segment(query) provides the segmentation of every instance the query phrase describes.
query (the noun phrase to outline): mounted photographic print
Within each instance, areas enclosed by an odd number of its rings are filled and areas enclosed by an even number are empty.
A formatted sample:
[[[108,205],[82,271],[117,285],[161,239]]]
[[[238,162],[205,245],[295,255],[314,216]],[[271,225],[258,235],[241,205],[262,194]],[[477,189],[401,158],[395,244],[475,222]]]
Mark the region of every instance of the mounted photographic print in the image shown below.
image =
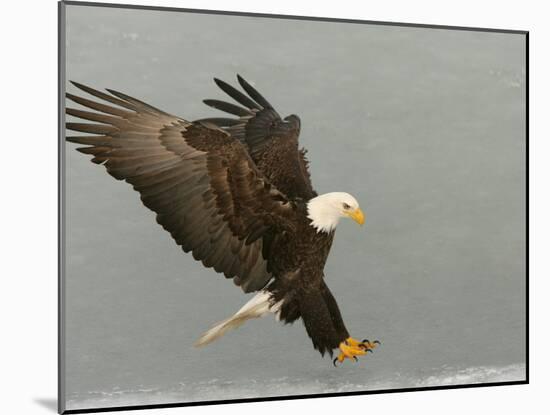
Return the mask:
[[[59,411],[69,413],[115,409],[315,397],[484,385],[516,384],[528,382],[527,328],[527,32],[132,6],[60,2],[60,308]]]

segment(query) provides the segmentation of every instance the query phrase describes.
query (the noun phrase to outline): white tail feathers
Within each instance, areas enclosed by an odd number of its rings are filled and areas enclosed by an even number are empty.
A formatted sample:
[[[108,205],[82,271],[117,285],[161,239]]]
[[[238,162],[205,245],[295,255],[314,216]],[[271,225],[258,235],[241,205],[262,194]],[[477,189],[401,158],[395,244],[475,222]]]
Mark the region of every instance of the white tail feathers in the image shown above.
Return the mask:
[[[236,314],[229,318],[218,323],[213,327],[201,335],[195,344],[196,347],[204,346],[216,340],[224,335],[229,330],[237,328],[249,319],[258,318],[270,312],[277,313],[280,307],[280,302],[271,306],[270,299],[271,294],[269,292],[262,290],[257,294],[239,310]]]

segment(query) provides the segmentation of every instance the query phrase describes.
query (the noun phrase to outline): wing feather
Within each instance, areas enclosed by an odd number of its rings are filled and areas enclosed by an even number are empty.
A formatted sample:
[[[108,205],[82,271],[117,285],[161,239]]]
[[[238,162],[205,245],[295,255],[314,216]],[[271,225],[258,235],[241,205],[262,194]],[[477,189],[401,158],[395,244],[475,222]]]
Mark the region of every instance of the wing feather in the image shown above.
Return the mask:
[[[252,99],[258,103],[262,107],[265,109],[273,109],[272,105],[254,88],[243,78],[237,74],[237,78],[239,83]]]
[[[262,235],[269,231],[291,228],[295,211],[284,195],[268,183],[258,170],[242,144],[222,130],[209,128],[199,122],[193,123],[171,115],[118,91],[108,90],[110,95],[73,81],[77,88],[99,99],[100,102],[68,93],[66,98],[86,108],[82,109],[67,108],[67,114],[92,123],[67,122],[66,129],[91,134],[66,137],[68,142],[84,145],[76,150],[94,156],[93,161],[105,166],[109,174],[132,185],[140,194],[143,204],[157,214],[157,221],[187,253],[191,251],[194,258],[230,278],[246,292],[262,289],[272,276],[267,270],[269,258],[264,258]],[[238,102],[256,108],[249,99],[224,86]],[[231,104],[221,104],[222,109],[245,114],[251,112]]]
[[[232,86],[225,82],[217,78],[213,78],[218,87],[239,103],[249,109],[254,109],[259,110],[262,108],[258,104]]]
[[[219,100],[211,99],[206,99],[202,101],[206,104],[206,105],[234,115],[241,116],[248,116],[254,114],[250,110],[240,107],[236,105]]]
[[[275,171],[266,170],[266,166],[272,166],[272,170],[277,170],[278,183],[289,197],[297,197],[308,199],[317,195],[312,187],[305,149],[298,149],[298,139],[300,128],[300,123],[298,117],[294,116],[283,119],[263,95],[241,76],[237,75],[238,83],[248,95],[247,96],[229,84],[216,78],[213,79],[218,87],[243,107],[219,100],[207,99],[203,101],[206,105],[239,117],[235,118],[214,117],[200,119],[206,126],[210,125],[228,132],[231,136],[242,142],[263,173],[272,178]],[[296,169],[289,169],[283,170],[276,168],[279,163],[278,154],[285,151],[284,159],[296,164]],[[271,158],[271,162],[265,162],[265,158]]]

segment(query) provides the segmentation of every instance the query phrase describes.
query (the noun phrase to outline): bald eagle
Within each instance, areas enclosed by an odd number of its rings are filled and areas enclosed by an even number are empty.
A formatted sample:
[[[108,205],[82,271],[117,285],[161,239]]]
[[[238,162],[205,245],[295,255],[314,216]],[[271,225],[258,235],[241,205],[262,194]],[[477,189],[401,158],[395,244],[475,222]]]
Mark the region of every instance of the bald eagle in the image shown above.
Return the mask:
[[[257,292],[236,314],[214,326],[200,337],[195,345],[203,346],[219,338],[230,329],[236,328],[248,320],[273,312],[281,322],[291,323],[301,318],[315,349],[323,355],[340,349],[334,364],[371,352],[380,342],[367,340],[359,341],[349,335],[336,302],[325,282],[323,269],[333,241],[336,226],[341,218],[350,218],[362,225],[365,218],[356,199],[348,193],[336,192],[318,195],[312,188],[305,150],[299,148],[300,119],[294,114],[282,119],[272,106],[254,87],[237,74],[238,81],[245,93],[218,79],[215,84],[240,105],[219,100],[204,100],[205,104],[237,117],[204,118],[193,122],[172,115],[122,93],[109,89],[105,93],[76,82],[71,83],[97,100],[67,93],[65,97],[87,109],[66,108],[66,114],[91,122],[66,122],[67,129],[88,134],[66,137],[67,141],[84,145],[76,150],[92,156],[92,162],[104,165],[111,176],[129,183],[140,195],[144,205],[156,213],[156,220],[186,252],[191,252],[194,258],[230,279],[246,293]]]

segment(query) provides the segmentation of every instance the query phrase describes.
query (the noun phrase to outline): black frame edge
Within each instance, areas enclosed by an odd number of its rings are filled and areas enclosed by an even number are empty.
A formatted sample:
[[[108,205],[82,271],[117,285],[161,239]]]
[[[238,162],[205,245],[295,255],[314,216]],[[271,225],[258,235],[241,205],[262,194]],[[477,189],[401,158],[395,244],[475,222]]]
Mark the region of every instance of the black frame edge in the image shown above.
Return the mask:
[[[64,248],[65,240],[64,234],[65,230],[64,200],[65,182],[65,153],[64,149],[65,123],[65,113],[64,109],[65,95],[65,81],[66,69],[65,65],[66,27],[66,3],[62,1],[58,3],[58,74],[57,79],[58,85],[58,130],[57,134],[58,144],[58,192],[57,196],[58,204],[57,209],[58,219],[58,272],[57,276],[58,292],[58,308],[57,312],[58,326],[57,330],[58,340],[57,407],[57,412],[60,414],[65,412],[65,357],[64,353],[65,349],[65,311],[64,307],[65,303],[65,286],[64,282],[65,268]]]
[[[473,27],[446,25],[440,25],[402,22],[380,21],[363,20],[359,19],[334,18],[319,16],[309,16],[295,15],[275,14],[251,12],[233,11],[227,11],[207,9],[179,8],[174,7],[122,4],[78,1],[70,0],[62,0],[66,5],[96,7],[106,7],[123,9],[146,10],[151,10],[169,12],[180,12],[204,14],[234,16],[268,18],[295,20],[301,20],[325,22],[342,23],[363,24],[393,26],[434,29],[475,31],[501,33],[516,34],[527,34],[527,30]]]
[[[525,84],[525,97],[526,101],[525,106],[526,110],[525,131],[526,137],[525,159],[526,171],[525,177],[526,183],[526,249],[526,286],[525,290],[526,300],[525,304],[526,308],[526,354],[525,358],[526,366],[526,383],[529,383],[530,367],[530,362],[529,358],[530,354],[529,350],[530,342],[530,329],[529,290],[530,289],[529,278],[530,267],[529,264],[529,226],[530,228],[529,203],[530,190],[529,187],[529,149],[529,135],[530,131],[529,126],[530,122],[529,99],[529,87],[530,89],[529,78],[530,73],[529,68],[529,58],[530,54],[529,47],[530,47],[529,38],[530,34],[528,30],[525,34],[525,72],[526,79]]]

